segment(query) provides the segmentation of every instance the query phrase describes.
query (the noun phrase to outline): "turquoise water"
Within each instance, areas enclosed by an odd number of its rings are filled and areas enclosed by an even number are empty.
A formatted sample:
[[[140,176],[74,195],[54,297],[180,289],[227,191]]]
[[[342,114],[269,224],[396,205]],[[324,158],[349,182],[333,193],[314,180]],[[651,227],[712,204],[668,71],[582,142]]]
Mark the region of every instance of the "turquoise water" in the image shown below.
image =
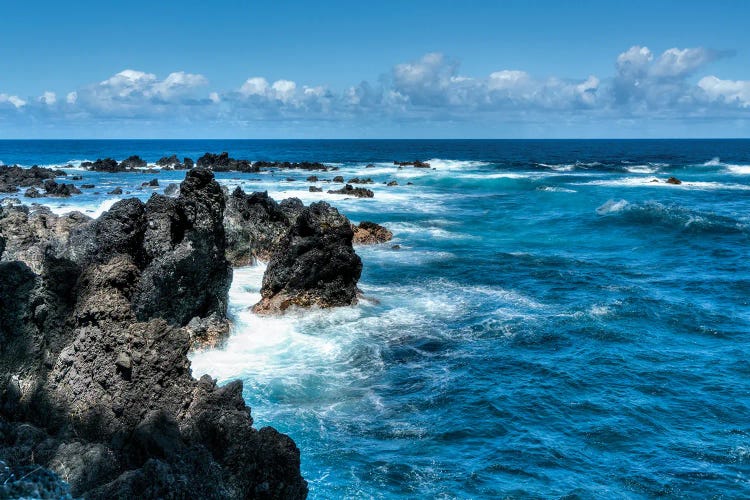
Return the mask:
[[[395,233],[392,244],[357,248],[365,264],[360,286],[366,298],[355,307],[259,319],[246,309],[257,300],[263,267],[237,269],[230,299],[236,328],[226,348],[193,354],[193,374],[209,373],[223,380],[241,378],[257,425],[271,425],[292,436],[302,451],[302,472],[310,484],[311,498],[432,498],[557,497],[750,496],[750,141],[0,141],[0,160],[6,163],[57,165],[111,155],[119,160],[136,153],[151,162],[170,153],[196,158],[208,150],[250,159],[326,161],[337,164],[345,178],[366,175],[376,180],[374,199],[352,199],[307,191],[306,172],[218,175],[223,184],[268,192],[276,198],[299,196],[305,203],[326,198],[354,221],[371,220],[385,224]],[[60,212],[77,208],[96,215],[114,202],[105,193],[118,185],[145,199],[153,190],[136,190],[154,174],[103,174],[83,172],[84,181],[98,187],[70,200],[42,200]],[[393,167],[392,160],[429,160],[435,170]],[[184,177],[183,171],[158,174],[161,188]],[[671,175],[684,181],[678,186],[662,182]],[[388,188],[381,183],[395,179],[401,185]]]

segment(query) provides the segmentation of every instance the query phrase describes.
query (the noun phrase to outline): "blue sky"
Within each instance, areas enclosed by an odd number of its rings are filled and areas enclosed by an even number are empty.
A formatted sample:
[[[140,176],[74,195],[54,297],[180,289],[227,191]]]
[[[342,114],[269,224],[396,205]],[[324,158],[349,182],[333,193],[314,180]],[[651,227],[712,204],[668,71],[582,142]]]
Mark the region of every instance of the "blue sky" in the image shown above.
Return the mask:
[[[702,2],[692,1],[420,1],[347,2],[339,1],[198,1],[61,2],[29,0],[4,4],[0,42],[0,138],[127,137],[633,137],[747,137],[750,133],[750,37],[747,33],[750,3],[743,1]]]

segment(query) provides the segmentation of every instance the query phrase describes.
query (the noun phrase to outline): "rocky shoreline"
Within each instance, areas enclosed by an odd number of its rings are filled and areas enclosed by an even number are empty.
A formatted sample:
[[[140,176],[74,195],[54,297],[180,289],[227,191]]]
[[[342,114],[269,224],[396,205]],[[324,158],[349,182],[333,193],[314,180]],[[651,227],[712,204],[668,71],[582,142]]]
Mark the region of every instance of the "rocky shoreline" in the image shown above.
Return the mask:
[[[132,155],[120,162],[109,157],[81,163],[80,167],[87,171],[112,174],[129,173],[152,174],[156,175],[163,171],[186,170],[197,168],[220,172],[254,173],[285,170],[294,170],[323,172],[336,171],[338,167],[318,162],[254,161],[232,158],[226,151],[219,154],[206,153],[196,161],[186,156],[182,161],[175,155],[165,156],[156,161],[151,168],[140,156]],[[59,177],[67,177],[72,181],[83,181],[83,175],[69,175],[63,170],[34,166],[30,168],[0,165],[0,194],[13,194],[23,191],[23,196],[29,198],[68,197],[82,193],[81,189],[95,189],[95,184],[83,183],[77,186],[72,183],[57,182]],[[374,194],[373,190],[360,187],[352,187],[352,184],[375,184],[371,178],[352,178],[341,189],[329,189],[326,193],[364,198],[373,198]],[[423,169],[430,168],[430,164],[419,160],[406,162],[393,161],[394,167],[401,169],[407,166]],[[344,176],[335,176],[331,179],[320,178],[316,175],[307,176],[307,182],[323,182],[344,183]],[[153,179],[134,189],[159,187],[158,179]],[[395,180],[383,182],[386,187],[399,186]],[[310,192],[323,192],[323,188],[310,186]],[[117,188],[108,194],[123,194],[122,188]],[[66,167],[72,170],[73,164]],[[287,178],[291,182],[297,179]]]
[[[146,203],[134,198],[119,201],[96,220],[76,212],[58,217],[45,207],[1,206],[0,213],[0,452],[8,481],[0,486],[0,498],[12,491],[68,491],[77,498],[305,498],[308,486],[300,473],[300,454],[292,439],[268,427],[256,431],[238,380],[221,387],[209,376],[193,380],[187,355],[194,344],[219,344],[228,334],[227,302],[233,267],[269,260],[257,312],[282,313],[290,307],[332,307],[356,303],[362,263],[352,247],[356,226],[324,201],[306,207],[296,198],[278,203],[264,193],[224,192],[209,168],[190,168],[175,197],[154,194]],[[22,179],[32,187],[50,180],[45,170],[35,170]],[[380,234],[361,243],[384,241],[385,233],[363,222],[365,231]]]

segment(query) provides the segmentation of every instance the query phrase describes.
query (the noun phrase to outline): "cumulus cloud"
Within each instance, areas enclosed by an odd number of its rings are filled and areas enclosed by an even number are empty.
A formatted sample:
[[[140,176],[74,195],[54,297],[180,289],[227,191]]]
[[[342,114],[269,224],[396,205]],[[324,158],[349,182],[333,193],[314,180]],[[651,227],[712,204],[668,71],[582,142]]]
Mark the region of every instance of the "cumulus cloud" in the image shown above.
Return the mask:
[[[706,94],[710,101],[719,101],[731,105],[735,105],[744,108],[750,108],[750,81],[746,80],[744,81],[724,80],[720,79],[715,76],[707,76],[698,81],[698,85]]]
[[[47,105],[53,105],[57,102],[57,98],[55,93],[53,92],[47,91],[43,93],[43,95],[39,97],[39,101]]]
[[[0,93],[0,104],[8,103],[17,109],[21,108],[27,104],[27,102],[17,96],[13,95],[9,95],[4,93]]]
[[[37,98],[23,99],[15,95],[0,94],[0,110],[4,113],[16,113],[31,116],[38,112],[41,119],[52,120],[56,117],[63,123],[103,120],[160,120],[237,123],[286,121],[297,123],[325,120],[338,123],[353,123],[426,120],[432,123],[462,120],[471,121],[483,116],[515,123],[525,121],[547,122],[590,117],[613,120],[627,119],[634,116],[719,117],[750,109],[750,82],[724,79],[704,73],[707,66],[728,53],[702,48],[669,48],[657,54],[645,46],[635,45],[614,57],[614,74],[567,78],[531,74],[521,68],[503,68],[502,63],[486,75],[468,75],[461,72],[459,63],[440,53],[429,53],[410,62],[396,64],[376,80],[364,81],[339,91],[331,89],[321,82],[298,83],[287,79],[269,80],[262,76],[252,76],[233,89],[205,89],[210,84],[204,75],[182,71],[173,72],[162,78],[155,74],[128,68],[95,84],[68,91],[63,100],[50,90]]]

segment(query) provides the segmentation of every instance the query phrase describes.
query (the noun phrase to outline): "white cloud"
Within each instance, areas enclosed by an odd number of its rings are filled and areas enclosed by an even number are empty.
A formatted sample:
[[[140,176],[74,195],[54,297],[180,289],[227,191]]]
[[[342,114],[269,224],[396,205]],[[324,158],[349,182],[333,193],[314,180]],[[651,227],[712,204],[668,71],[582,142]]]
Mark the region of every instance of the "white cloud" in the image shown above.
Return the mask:
[[[78,94],[76,91],[72,91],[67,94],[66,98],[66,102],[71,105],[76,103],[78,99]]]
[[[209,100],[214,103],[218,103],[222,100],[217,92],[212,92],[210,93],[209,94]]]
[[[43,94],[39,99],[40,102],[50,106],[55,104],[57,100],[56,94],[53,92],[47,91],[43,93]]]
[[[743,108],[750,108],[750,80],[741,81],[725,80],[720,79],[715,76],[706,76],[699,81],[698,85],[706,94],[711,101],[720,101],[729,104],[735,104]]]
[[[274,94],[274,97],[284,103],[286,103],[290,101],[294,98],[296,89],[296,83],[292,81],[288,80],[279,80],[274,82],[271,88]]]
[[[245,82],[240,89],[241,93],[247,96],[254,95],[264,95],[268,92],[269,86],[268,82],[265,78],[259,77],[252,77]]]
[[[9,103],[17,109],[23,107],[28,103],[26,101],[14,95],[10,95],[2,93],[0,96],[0,103]]]
[[[651,74],[657,77],[667,77],[671,78],[687,76],[707,64],[715,60],[719,57],[719,53],[703,48],[690,48],[682,49],[672,48],[665,51],[653,65],[651,69]]]

